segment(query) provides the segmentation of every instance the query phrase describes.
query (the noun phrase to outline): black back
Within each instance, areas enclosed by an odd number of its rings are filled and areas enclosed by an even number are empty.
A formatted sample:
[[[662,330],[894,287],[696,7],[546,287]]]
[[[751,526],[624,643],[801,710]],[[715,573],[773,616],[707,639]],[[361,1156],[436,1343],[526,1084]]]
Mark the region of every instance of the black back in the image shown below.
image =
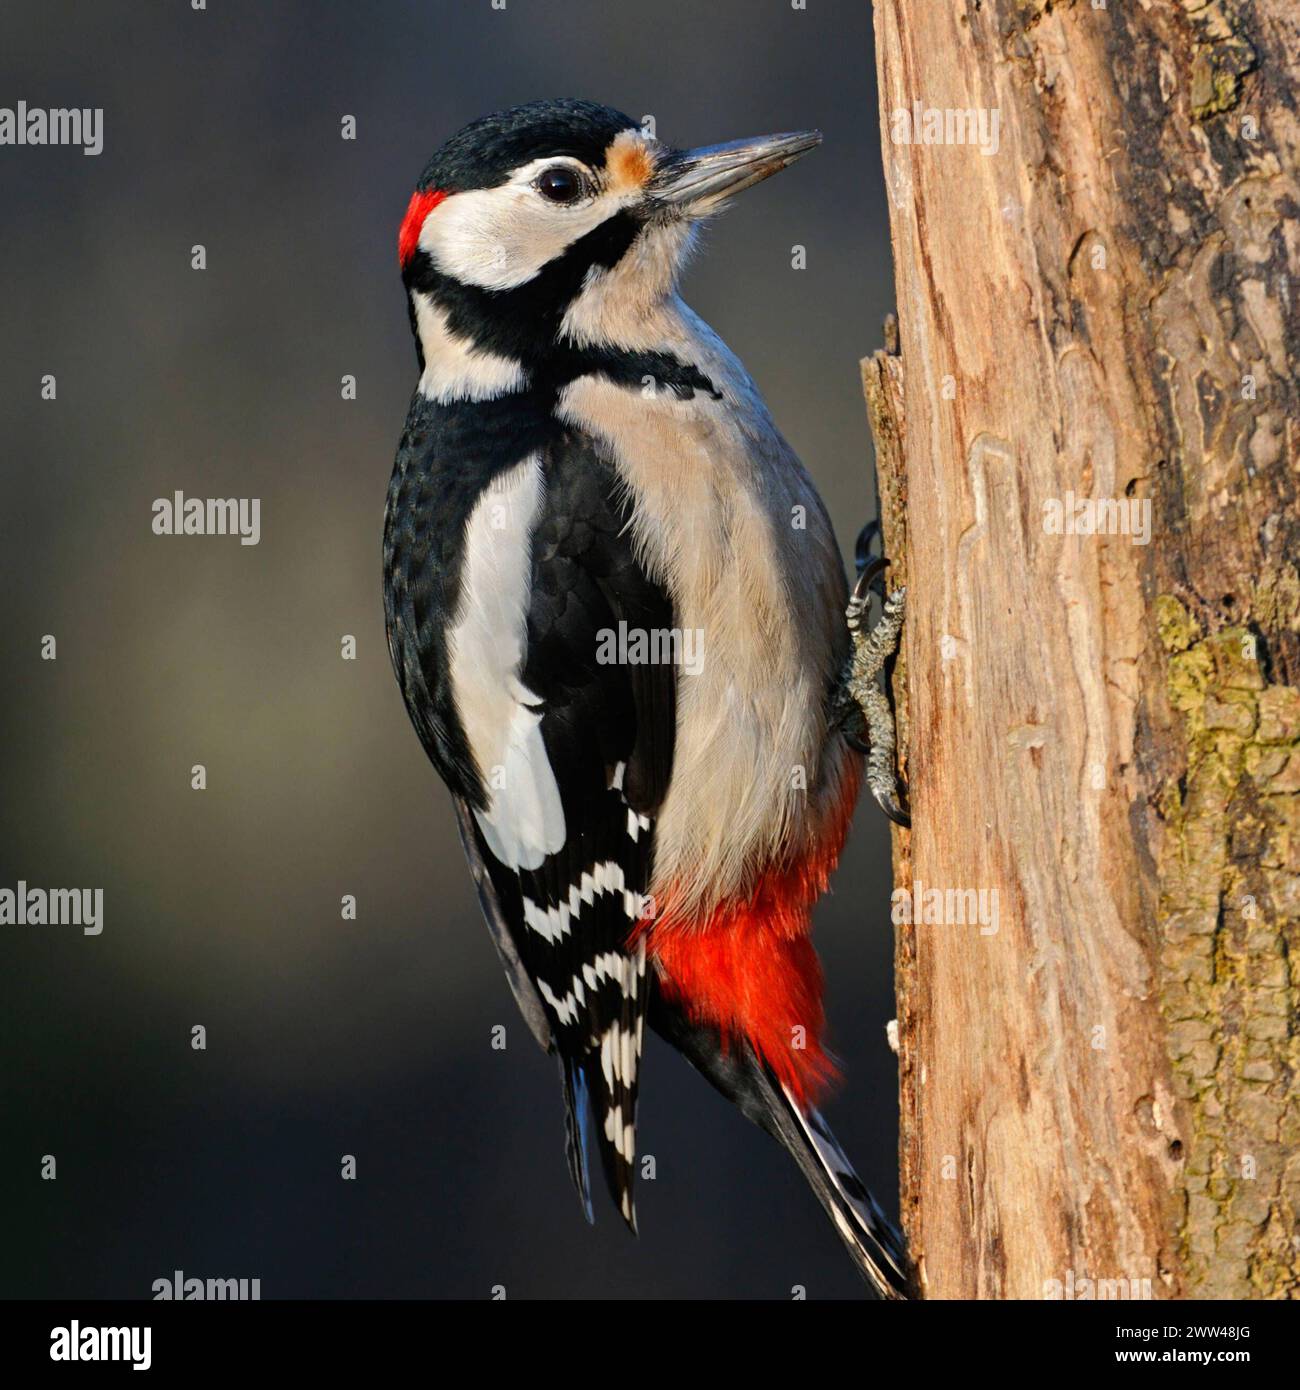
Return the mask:
[[[606,1119],[620,1136],[634,1121],[643,1023],[651,986],[636,928],[653,867],[653,819],[671,779],[676,717],[676,668],[601,662],[602,635],[626,627],[657,632],[675,627],[673,606],[663,586],[646,572],[633,551],[627,498],[613,470],[589,438],[560,424],[550,412],[550,398],[524,393],[488,403],[441,405],[416,397],[394,470],[385,525],[385,604],[390,651],[411,719],[431,759],[461,805],[462,835],[506,972],[530,1028],[560,1055],[568,1106],[571,1172],[589,1213],[584,1128],[589,1108],[610,1189],[629,1223],[634,1224],[631,1163],[606,1133]],[[487,809],[489,794],[466,739],[451,682],[447,634],[459,607],[466,525],[483,491],[507,469],[536,454],[544,473],[544,501],[532,537],[526,662],[519,678],[541,701],[541,734],[564,810],[566,841],[535,870],[516,870],[495,859],[469,809]],[[527,925],[527,917],[564,910],[564,928],[548,936]],[[613,1074],[601,1061],[609,1038],[622,1043],[623,1065]]]

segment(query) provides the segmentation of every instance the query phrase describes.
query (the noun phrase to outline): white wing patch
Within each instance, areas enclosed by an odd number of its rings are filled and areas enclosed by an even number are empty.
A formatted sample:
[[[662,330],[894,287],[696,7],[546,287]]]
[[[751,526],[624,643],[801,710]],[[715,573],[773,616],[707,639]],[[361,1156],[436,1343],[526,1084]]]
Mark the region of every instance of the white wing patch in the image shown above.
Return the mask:
[[[565,843],[565,824],[558,786],[546,754],[540,728],[539,698],[519,680],[526,657],[526,625],[530,594],[532,532],[542,500],[543,484],[540,462],[535,456],[513,467],[481,495],[467,524],[458,614],[449,634],[450,675],[460,718],[490,801],[487,811],[474,813],[490,850],[504,864],[515,869],[536,869]]]

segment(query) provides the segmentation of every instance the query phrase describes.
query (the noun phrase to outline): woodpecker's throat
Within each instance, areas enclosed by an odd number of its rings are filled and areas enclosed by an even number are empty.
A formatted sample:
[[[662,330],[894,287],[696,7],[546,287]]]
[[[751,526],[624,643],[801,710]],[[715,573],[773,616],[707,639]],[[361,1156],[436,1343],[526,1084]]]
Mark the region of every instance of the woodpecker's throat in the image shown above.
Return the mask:
[[[698,391],[717,397],[715,385],[692,360],[665,346],[681,319],[675,312],[675,266],[690,240],[689,227],[645,220],[620,212],[573,243],[529,280],[515,287],[494,289],[461,281],[439,269],[427,251],[414,254],[406,277],[421,364],[420,392],[433,401],[484,400],[528,390],[553,405],[563,388],[580,376],[595,375],[635,389],[665,389],[686,400]]]

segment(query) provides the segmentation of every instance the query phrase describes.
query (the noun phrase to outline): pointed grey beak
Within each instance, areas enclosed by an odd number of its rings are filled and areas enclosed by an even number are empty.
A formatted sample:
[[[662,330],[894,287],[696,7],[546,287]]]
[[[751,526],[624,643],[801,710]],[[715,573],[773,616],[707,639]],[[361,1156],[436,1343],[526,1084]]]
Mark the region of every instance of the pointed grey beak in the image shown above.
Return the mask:
[[[823,138],[818,130],[773,135],[671,153],[665,157],[650,184],[649,192],[657,202],[687,215],[699,215],[713,210],[725,199],[759,182],[789,165],[819,144]]]

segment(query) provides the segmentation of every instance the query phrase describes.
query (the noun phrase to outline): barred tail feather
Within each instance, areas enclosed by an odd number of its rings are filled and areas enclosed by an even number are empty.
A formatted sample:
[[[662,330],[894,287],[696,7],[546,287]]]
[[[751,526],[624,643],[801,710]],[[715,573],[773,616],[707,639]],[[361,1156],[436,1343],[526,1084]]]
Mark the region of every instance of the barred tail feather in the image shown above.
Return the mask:
[[[836,1227],[863,1277],[882,1300],[907,1299],[906,1259],[899,1234],[858,1176],[819,1112],[813,1107],[804,1108],[787,1087],[780,1090],[789,1124],[781,1125],[779,1137],[792,1155]]]
[[[649,1024],[747,1117],[771,1135],[791,1154],[820,1203],[825,1208],[861,1275],[878,1298],[895,1300],[908,1298],[907,1262],[902,1240],[859,1179],[819,1113],[782,1084],[749,1043],[727,1043],[714,1028],[701,1024],[660,990],[650,990]]]

